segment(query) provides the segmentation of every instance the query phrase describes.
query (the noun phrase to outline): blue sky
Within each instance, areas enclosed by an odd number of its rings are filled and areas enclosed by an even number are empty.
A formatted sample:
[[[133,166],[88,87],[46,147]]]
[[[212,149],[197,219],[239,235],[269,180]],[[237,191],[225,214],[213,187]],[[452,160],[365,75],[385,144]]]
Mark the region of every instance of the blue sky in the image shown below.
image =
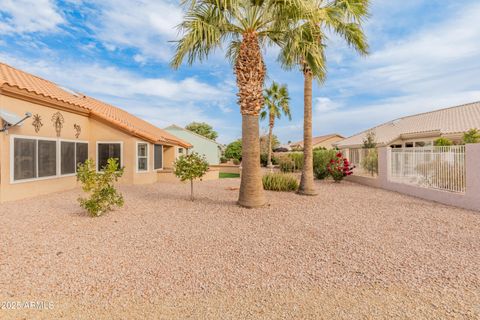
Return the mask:
[[[184,66],[178,71],[171,70],[168,64],[173,52],[172,41],[178,37],[175,27],[182,19],[182,12],[177,0],[61,0],[0,0],[0,61],[118,106],[161,127],[174,123],[184,125],[192,121],[205,121],[213,125],[220,135],[219,142],[227,143],[240,136],[240,115],[235,96],[236,90],[232,69],[219,50],[208,61],[194,66]],[[367,57],[359,57],[333,35],[328,42],[328,79],[325,84],[314,86],[314,135],[336,132],[347,136],[397,117],[480,100],[480,2],[476,0],[372,0],[371,16],[365,26],[372,53]],[[276,62],[277,48],[267,48],[265,52],[269,79],[288,84],[291,96],[292,121],[282,120],[278,122],[275,132],[283,143],[300,140],[302,136],[303,94],[303,80],[300,71],[283,71]],[[266,132],[266,123],[262,123],[262,132]]]

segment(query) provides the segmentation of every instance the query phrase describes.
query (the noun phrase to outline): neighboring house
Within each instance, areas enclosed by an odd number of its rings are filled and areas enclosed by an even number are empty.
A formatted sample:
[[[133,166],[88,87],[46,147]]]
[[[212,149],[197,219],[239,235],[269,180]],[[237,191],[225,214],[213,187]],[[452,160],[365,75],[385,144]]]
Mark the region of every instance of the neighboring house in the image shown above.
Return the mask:
[[[472,103],[400,118],[390,121],[347,138],[337,143],[336,146],[340,149],[344,150],[348,149],[353,162],[359,162],[358,156],[359,152],[363,145],[363,141],[369,131],[375,132],[376,141],[378,146],[389,146],[393,148],[410,148],[432,146],[434,141],[442,136],[450,139],[455,143],[461,143],[464,133],[473,128],[480,129],[480,102]]]
[[[188,148],[190,144],[118,108],[1,63],[0,64],[0,134],[0,202],[18,199],[70,189],[78,185],[75,177],[77,165],[89,158],[94,159],[99,171],[105,165],[108,158],[118,158],[125,171],[120,183],[137,184],[152,183],[158,181],[172,164],[175,158],[175,151],[177,147]],[[11,126],[26,115],[31,115],[19,126]]]
[[[344,139],[344,137],[338,134],[331,134],[327,135],[313,137],[312,141],[313,147],[314,148],[323,148],[330,149],[334,148],[334,144]],[[294,150],[297,149],[303,149],[303,141],[299,141],[299,142],[292,143],[290,144],[290,148]]]
[[[207,160],[210,165],[217,165],[220,163],[220,159],[222,152],[222,145],[214,141],[196,133],[176,125],[172,125],[170,126],[164,129],[164,130],[177,137],[191,144],[193,147],[188,149],[189,151],[196,152],[200,154],[205,156]],[[184,148],[178,146],[177,151],[177,157],[186,152]]]

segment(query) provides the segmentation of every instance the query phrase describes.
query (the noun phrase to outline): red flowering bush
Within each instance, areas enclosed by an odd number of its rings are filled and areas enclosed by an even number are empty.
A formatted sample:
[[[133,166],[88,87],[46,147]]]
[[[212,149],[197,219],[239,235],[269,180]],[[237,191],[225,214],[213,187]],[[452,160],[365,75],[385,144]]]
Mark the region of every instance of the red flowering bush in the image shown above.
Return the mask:
[[[352,170],[353,170],[354,167],[350,166],[350,164],[347,158],[344,158],[342,153],[338,152],[335,159],[330,160],[330,162],[327,166],[327,168],[329,175],[333,178],[335,182],[340,182],[345,177],[353,174]]]

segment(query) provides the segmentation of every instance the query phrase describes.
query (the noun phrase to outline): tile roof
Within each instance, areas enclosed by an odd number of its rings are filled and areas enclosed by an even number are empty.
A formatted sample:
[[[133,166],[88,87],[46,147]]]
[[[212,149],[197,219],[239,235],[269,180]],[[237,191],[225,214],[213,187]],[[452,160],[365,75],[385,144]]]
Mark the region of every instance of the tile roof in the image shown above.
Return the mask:
[[[463,133],[473,128],[480,128],[480,101],[462,105],[400,118],[380,125],[347,138],[336,144],[339,147],[357,146],[362,144],[367,132],[371,130],[375,132],[377,143],[381,145],[388,144],[401,137],[407,135],[410,137],[419,136],[426,136],[430,133],[438,133],[442,135],[449,134]]]
[[[171,132],[174,131],[176,129],[183,131],[196,136],[203,139],[216,144],[221,147],[223,145],[218,142],[214,140],[210,139],[195,132],[189,130],[185,128],[179,126],[175,124],[173,124],[169,126],[162,129],[171,133],[175,136],[175,134]]]
[[[0,88],[13,87],[41,96],[73,106],[78,108],[83,109],[91,115],[99,118],[114,126],[124,130],[135,136],[145,139],[153,143],[165,143],[183,146],[184,147],[191,147],[190,144],[155,126],[121,109],[114,106],[84,95],[80,93],[74,92],[67,88],[58,85],[52,82],[27,73],[0,62]]]
[[[323,142],[329,139],[337,136],[343,139],[344,137],[340,135],[335,133],[335,134],[324,135],[322,136],[313,137],[312,142],[313,145],[315,145]],[[293,143],[291,143],[290,146],[298,146],[303,147],[303,141],[304,140]]]

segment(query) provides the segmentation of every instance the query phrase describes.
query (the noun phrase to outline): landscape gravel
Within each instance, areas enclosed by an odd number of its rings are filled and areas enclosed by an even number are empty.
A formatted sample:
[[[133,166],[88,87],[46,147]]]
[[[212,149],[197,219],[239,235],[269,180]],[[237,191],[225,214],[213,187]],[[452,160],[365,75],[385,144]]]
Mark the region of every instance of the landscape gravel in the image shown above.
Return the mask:
[[[480,319],[480,214],[352,183],[317,182],[318,196],[308,197],[287,193],[267,192],[268,205],[257,210],[237,207],[239,178],[195,183],[196,201],[189,201],[189,184],[161,184],[119,187],[125,198],[125,206],[98,218],[90,218],[78,205],[79,189],[0,205],[0,304],[1,319],[334,319]],[[6,302],[49,301],[54,308],[41,310],[30,308],[6,309]]]

